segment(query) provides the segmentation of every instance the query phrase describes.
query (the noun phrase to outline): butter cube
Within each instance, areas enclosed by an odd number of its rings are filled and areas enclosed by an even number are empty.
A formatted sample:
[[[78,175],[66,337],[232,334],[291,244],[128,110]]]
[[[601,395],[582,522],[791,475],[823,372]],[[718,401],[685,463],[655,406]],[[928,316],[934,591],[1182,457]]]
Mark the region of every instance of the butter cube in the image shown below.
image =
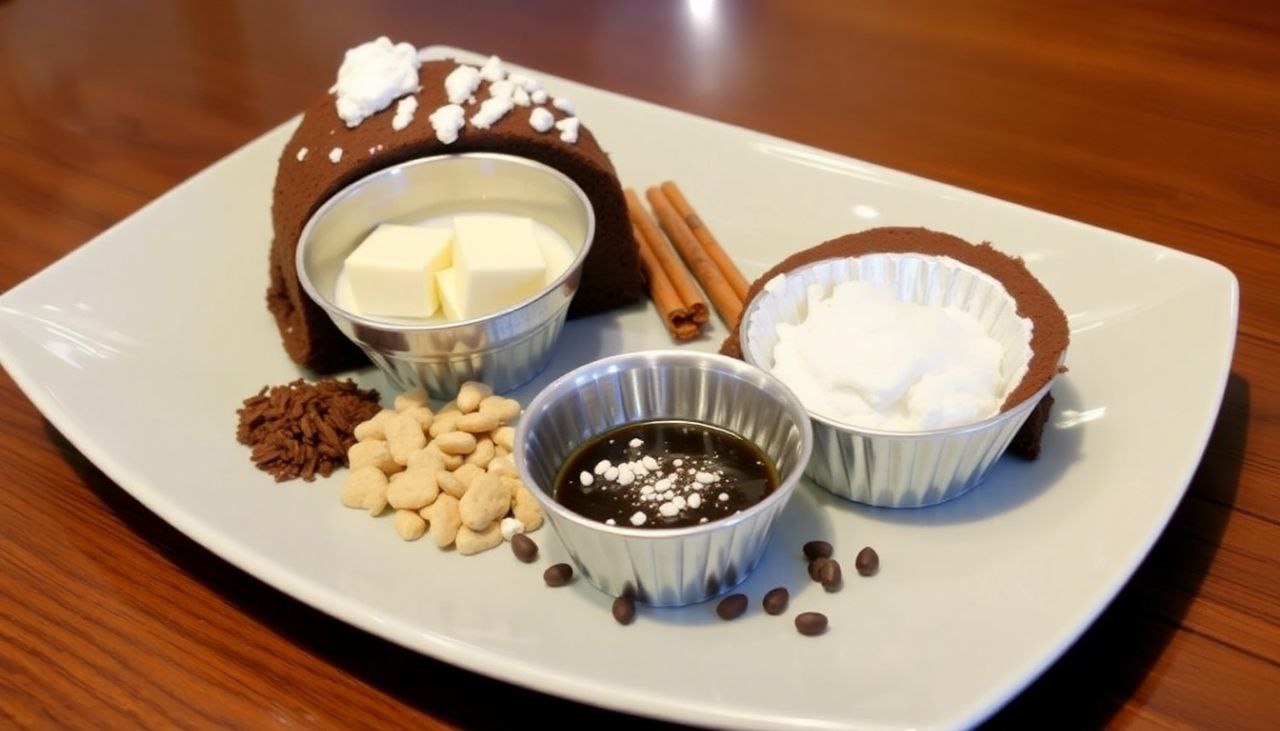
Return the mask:
[[[345,269],[355,306],[362,315],[425,318],[434,314],[439,306],[435,274],[452,265],[453,230],[389,224],[381,224],[345,259]]]
[[[451,267],[436,273],[436,284],[440,302],[445,318],[449,320],[462,320],[468,318],[463,313],[462,304],[459,299],[456,282],[455,269]]]
[[[546,266],[545,283],[550,284],[569,268],[575,257],[575,253],[561,236],[553,230],[544,226],[535,228],[535,235],[538,241]]]
[[[455,241],[453,263],[453,285],[457,291],[455,304],[460,319],[486,315],[503,309],[538,292],[544,286],[547,266],[531,220],[524,218],[496,215],[467,215],[455,217]]]

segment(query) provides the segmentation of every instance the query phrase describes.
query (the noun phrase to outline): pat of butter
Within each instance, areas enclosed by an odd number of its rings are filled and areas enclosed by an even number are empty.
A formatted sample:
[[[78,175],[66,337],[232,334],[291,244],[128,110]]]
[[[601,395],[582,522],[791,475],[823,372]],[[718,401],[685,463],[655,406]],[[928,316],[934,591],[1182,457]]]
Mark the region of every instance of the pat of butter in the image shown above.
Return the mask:
[[[426,228],[382,223],[344,261],[352,298],[360,313],[370,315],[419,318],[431,317],[439,307],[436,273],[452,265],[454,232],[448,229]]]
[[[452,275],[443,279],[452,279],[451,307],[456,314],[446,314],[453,319],[467,319],[499,311],[537,293],[546,284],[547,266],[532,221],[526,218],[497,215],[467,215],[455,217],[455,233]]]
[[[457,290],[455,271],[452,267],[436,273],[436,285],[440,302],[445,318],[449,320],[459,320],[466,319],[462,312]]]

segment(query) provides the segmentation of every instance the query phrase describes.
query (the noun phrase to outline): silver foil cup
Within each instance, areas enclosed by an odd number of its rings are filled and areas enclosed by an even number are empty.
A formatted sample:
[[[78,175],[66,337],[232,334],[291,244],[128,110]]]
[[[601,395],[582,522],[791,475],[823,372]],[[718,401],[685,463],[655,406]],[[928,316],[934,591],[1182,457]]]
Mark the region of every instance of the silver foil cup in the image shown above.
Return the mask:
[[[338,192],[313,214],[301,233],[295,261],[299,279],[308,296],[325,310],[337,327],[369,356],[401,390],[422,386],[436,399],[452,398],[465,380],[483,381],[499,392],[511,391],[534,377],[546,366],[581,278],[582,266],[595,233],[594,211],[582,190],[563,173],[533,161],[503,154],[467,153],[429,157],[405,162],[368,175]],[[345,257],[380,223],[410,224],[449,215],[481,212],[503,213],[528,217],[552,228],[568,242],[575,256],[567,270],[536,294],[501,311],[466,321],[433,324],[358,316],[338,306],[335,291]]]
[[[515,458],[518,469],[581,573],[594,587],[611,596],[630,595],[640,602],[660,606],[678,606],[698,602],[723,593],[744,580],[761,558],[775,520],[793,493],[811,454],[812,432],[806,412],[797,398],[777,379],[738,360],[707,353],[676,351],[647,351],[606,358],[573,370],[543,390],[528,406],[517,428]],[[553,498],[555,477],[573,451],[591,437],[627,423],[656,419],[689,419],[729,429],[755,443],[775,462],[781,484],[759,503],[729,517],[685,528],[649,529],[607,525],[570,511]]]
[[[811,411],[815,446],[806,474],[817,484],[839,497],[881,507],[922,507],[955,498],[981,483],[1050,386],[1050,382],[1028,399],[983,421],[949,428],[910,432],[881,430],[850,426]],[[768,371],[773,366],[778,323],[798,324],[806,315],[808,287],[816,285],[828,294],[836,284],[854,279],[891,287],[899,300],[959,308],[975,316],[1005,349],[1004,373],[1016,374],[1025,346],[1017,341],[1020,326],[1015,303],[996,279],[952,259],[912,254],[872,254],[859,257],[819,261],[786,274],[780,286],[771,284],[748,304],[740,321],[739,334],[745,361]]]

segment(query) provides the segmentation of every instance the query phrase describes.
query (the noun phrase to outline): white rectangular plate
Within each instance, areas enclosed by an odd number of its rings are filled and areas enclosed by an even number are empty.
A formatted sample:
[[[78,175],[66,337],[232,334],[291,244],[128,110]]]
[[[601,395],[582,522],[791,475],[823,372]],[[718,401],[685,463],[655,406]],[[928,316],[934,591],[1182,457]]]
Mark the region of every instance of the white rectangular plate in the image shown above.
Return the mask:
[[[5,367],[52,424],[125,490],[186,534],[249,573],[353,625],[456,665],[579,701],[685,722],[734,727],[947,727],[974,724],[1000,707],[1071,644],[1124,584],[1159,534],[1185,491],[1217,413],[1230,363],[1237,318],[1237,284],[1229,270],[1204,259],[898,172],[546,76],[547,87],[570,98],[611,155],[625,184],[639,188],[674,178],[750,277],[792,252],[844,233],[882,225],[920,225],[992,244],[1024,259],[1069,314],[1073,338],[1041,460],[1031,464],[1005,459],[983,486],[955,502],[919,510],[875,510],[841,502],[802,484],[758,570],[740,587],[753,599],[751,612],[731,624],[715,618],[713,603],[678,610],[642,611],[634,625],[621,628],[609,615],[609,600],[581,581],[555,591],[542,586],[541,567],[565,557],[549,529],[535,534],[543,549],[539,566],[521,565],[505,548],[470,558],[397,538],[387,518],[375,520],[338,504],[339,479],[278,485],[250,464],[247,449],[234,441],[237,406],[262,386],[297,379],[264,306],[271,191],[277,157],[297,121],[275,129],[206,170],[0,298],[0,353]],[[671,345],[650,305],[570,323],[549,370],[516,395],[524,401],[557,375],[596,356]],[[831,539],[848,569],[844,590],[829,595],[806,578],[799,546],[813,538]],[[826,612],[832,623],[825,637],[803,638],[791,626],[795,612]],[[851,572],[853,555],[867,544],[883,557],[879,576],[863,579]],[[792,590],[791,609],[782,617],[758,609],[762,594],[780,584]],[[381,375],[366,369],[357,378],[389,395]],[[726,333],[715,330],[691,347],[713,350]]]

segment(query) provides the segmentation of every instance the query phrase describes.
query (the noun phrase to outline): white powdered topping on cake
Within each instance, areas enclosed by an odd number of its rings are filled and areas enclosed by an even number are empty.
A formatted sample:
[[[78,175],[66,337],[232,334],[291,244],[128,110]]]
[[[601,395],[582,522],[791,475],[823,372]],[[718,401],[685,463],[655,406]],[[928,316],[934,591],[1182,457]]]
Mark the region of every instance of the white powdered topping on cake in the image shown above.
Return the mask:
[[[508,80],[491,81],[489,88],[490,97],[497,98],[511,99],[516,88],[515,84]]]
[[[502,62],[498,56],[494,55],[489,58],[480,70],[480,75],[484,80],[492,82],[500,81],[505,78],[506,72]]]
[[[580,124],[576,117],[568,117],[555,123],[555,128],[561,131],[560,140],[570,143],[576,143]]]
[[[470,118],[470,123],[478,129],[488,129],[513,109],[514,104],[509,97],[492,97],[482,102],[478,111]]]
[[[479,69],[465,64],[460,65],[448,74],[445,80],[446,95],[450,104],[459,105],[467,101],[479,87],[482,80]]]
[[[398,131],[403,130],[413,119],[419,103],[415,97],[409,96],[400,100],[397,105],[395,113],[392,120],[392,126],[393,130]]]
[[[349,128],[355,127],[370,116],[388,107],[394,99],[416,91],[419,87],[418,70],[421,64],[416,49],[408,43],[394,44],[384,36],[346,51],[337,79],[330,92],[336,95],[336,111]]]
[[[295,158],[300,162],[306,159],[309,149],[306,147],[301,147],[297,152]]]
[[[342,158],[343,152],[342,148],[334,147],[330,152],[328,156],[330,161],[335,164],[339,162]]]
[[[437,139],[444,144],[450,144],[458,140],[459,132],[465,124],[465,110],[457,104],[448,104],[439,108],[428,117],[429,122],[433,128]]]
[[[580,122],[574,115],[574,106],[567,98],[555,97],[550,106],[570,116],[557,121],[554,113],[545,106],[551,98],[537,79],[519,72],[508,73],[499,57],[491,56],[480,68],[460,63],[444,79],[445,92],[450,104],[439,108],[431,117],[437,140],[449,145],[458,139],[467,123],[478,129],[491,129],[516,107],[530,108],[529,126],[541,134],[555,129],[559,130],[559,140],[575,145],[579,136]],[[462,109],[463,104],[477,107],[467,119]],[[483,89],[489,93],[477,106],[477,93]]]
[[[540,88],[540,83],[532,77],[516,72],[508,75],[507,79],[514,84],[528,93],[532,93]]]
[[[553,114],[542,107],[536,107],[530,111],[529,123],[532,128],[540,133],[544,133],[553,128],[555,121]]]

